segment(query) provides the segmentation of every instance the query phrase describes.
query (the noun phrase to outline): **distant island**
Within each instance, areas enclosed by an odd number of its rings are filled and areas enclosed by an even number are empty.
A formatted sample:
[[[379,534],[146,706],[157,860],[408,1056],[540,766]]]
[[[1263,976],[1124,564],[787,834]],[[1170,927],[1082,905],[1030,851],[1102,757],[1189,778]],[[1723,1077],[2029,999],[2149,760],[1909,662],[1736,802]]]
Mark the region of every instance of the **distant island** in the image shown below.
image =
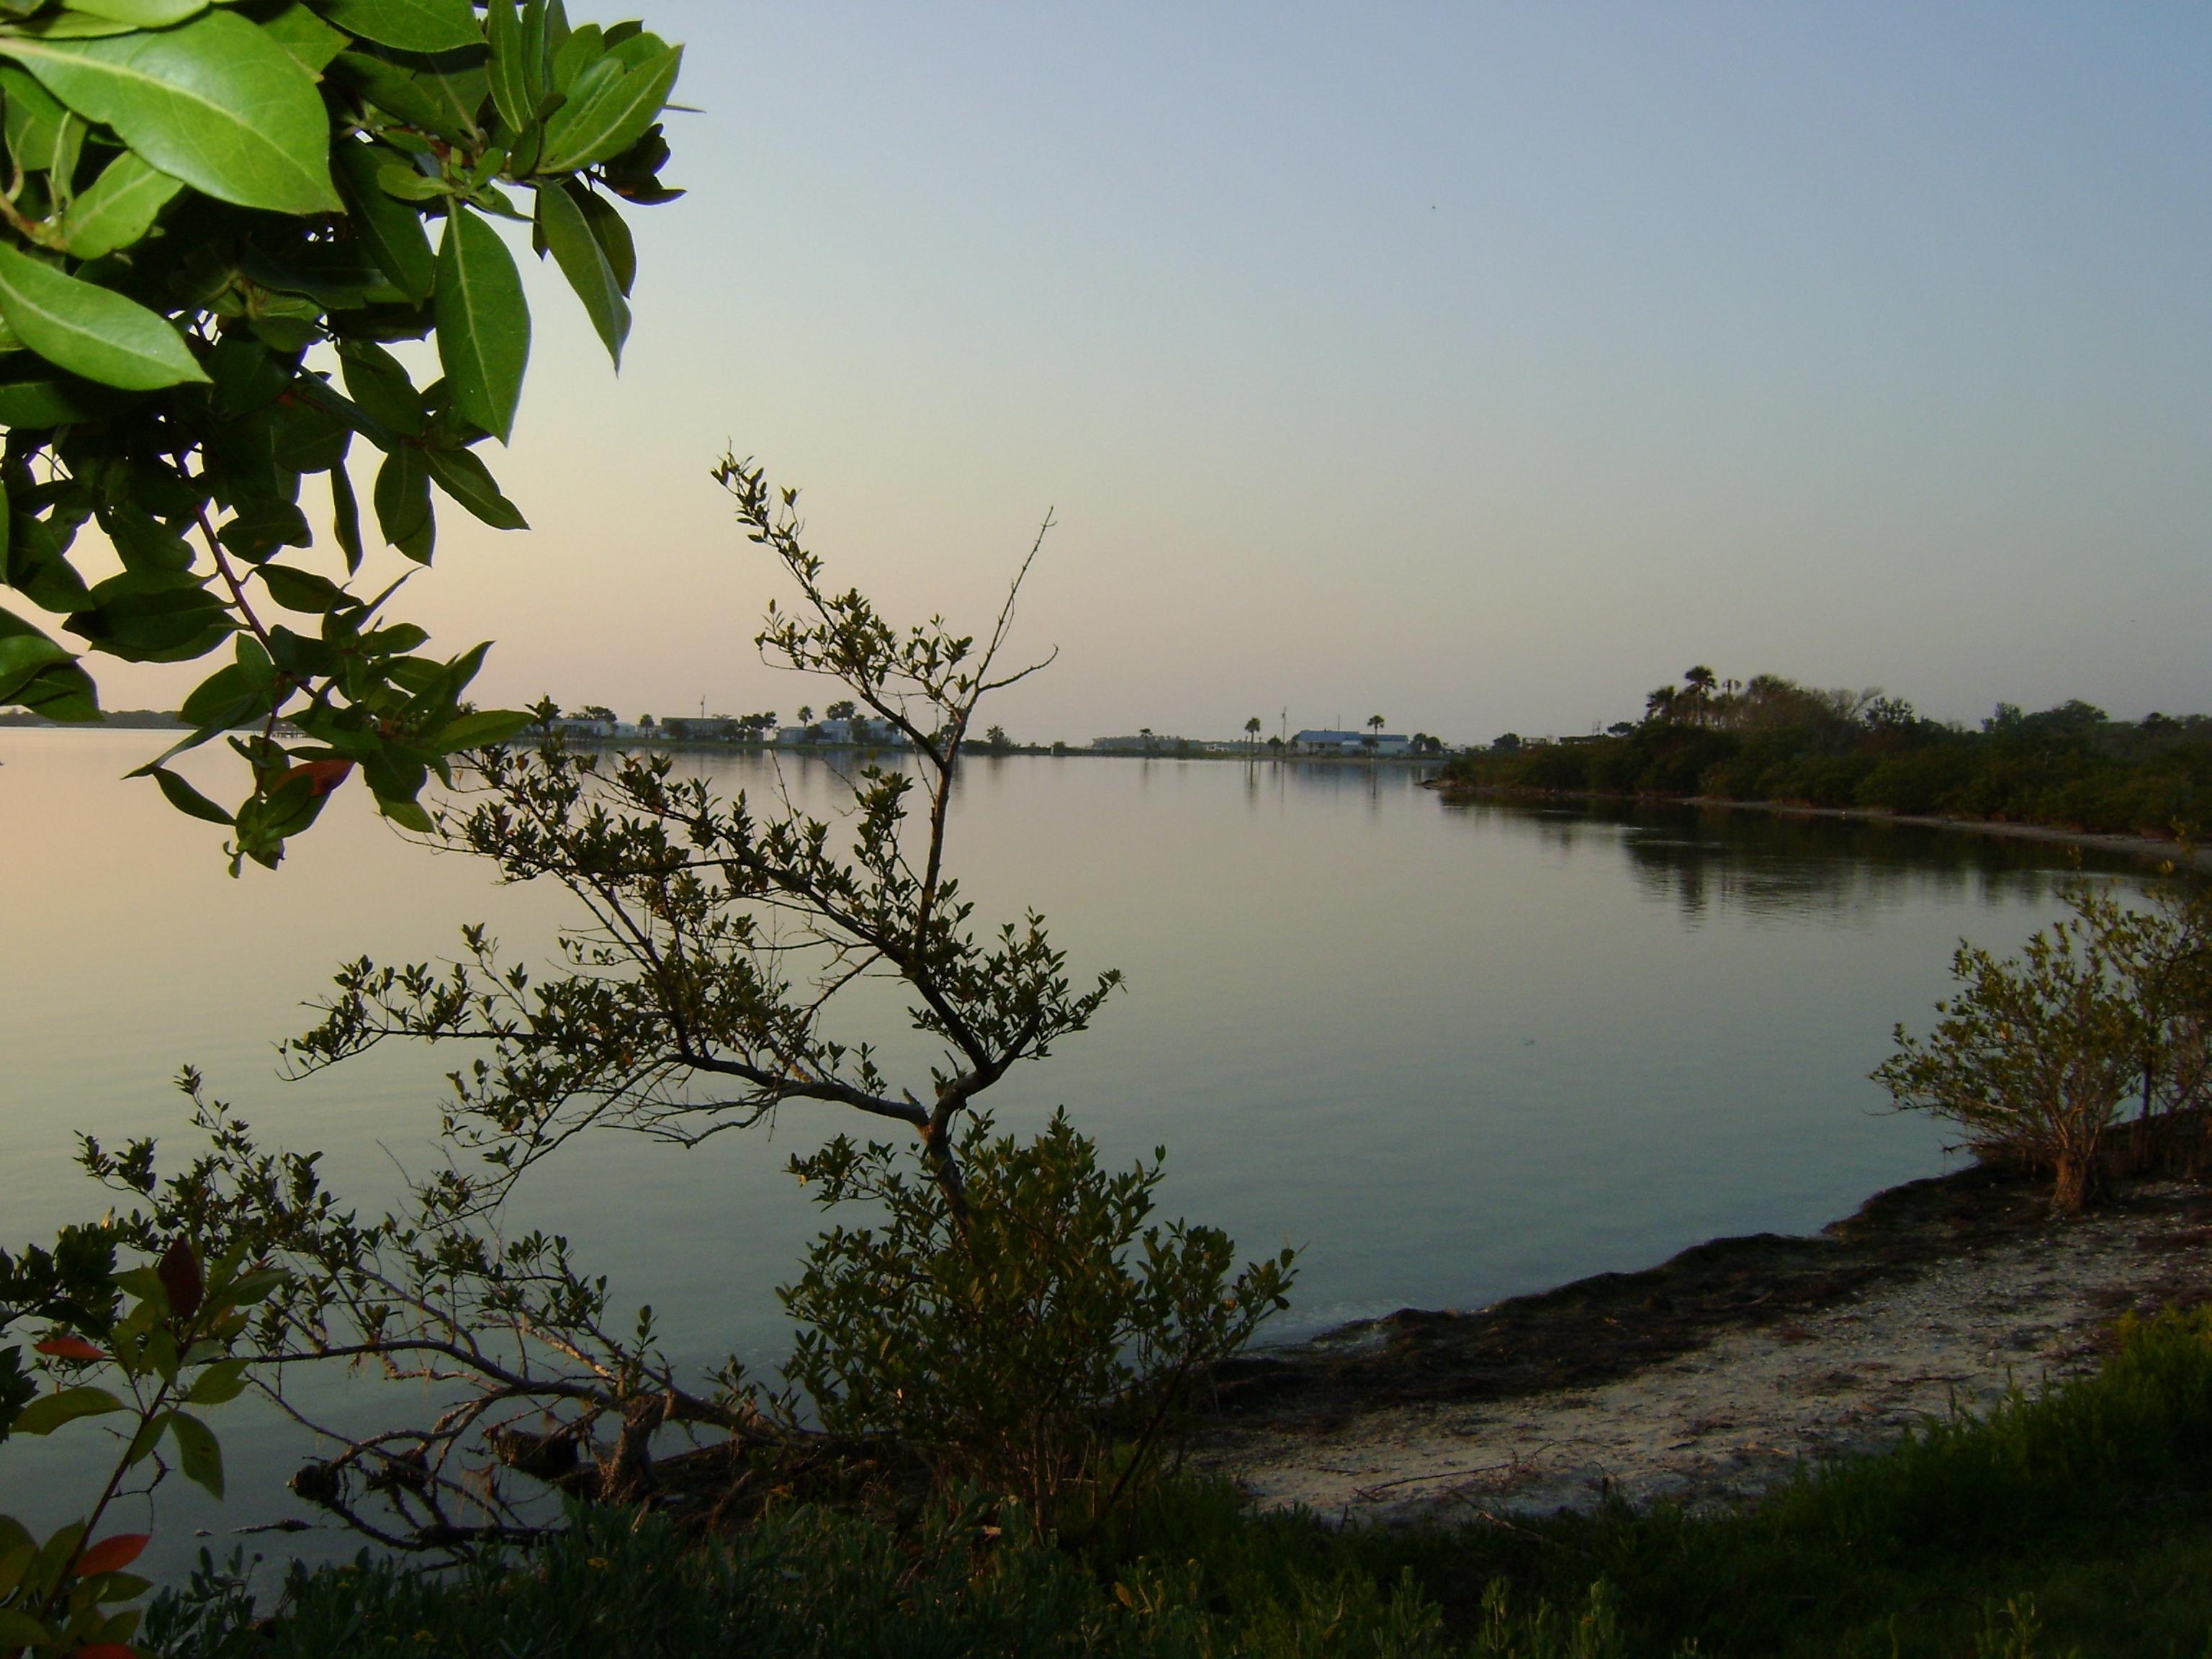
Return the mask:
[[[173,711],[133,709],[106,711],[100,723],[112,727],[155,729],[173,729],[187,726],[180,715]],[[22,709],[0,709],[0,727],[46,727],[80,723],[59,721]]]
[[[1650,695],[1643,717],[1589,736],[1531,741],[1510,732],[1451,760],[1432,781],[1447,797],[1488,794],[1555,799],[1628,799],[1802,806],[2047,827],[2090,834],[2161,837],[2194,831],[2212,817],[2212,716],[2153,714],[2130,723],[2078,699],[2034,714],[2002,703],[1975,729],[1920,717],[1908,702],[1875,692],[1820,690],[1771,674],[1737,683],[1701,665]]]

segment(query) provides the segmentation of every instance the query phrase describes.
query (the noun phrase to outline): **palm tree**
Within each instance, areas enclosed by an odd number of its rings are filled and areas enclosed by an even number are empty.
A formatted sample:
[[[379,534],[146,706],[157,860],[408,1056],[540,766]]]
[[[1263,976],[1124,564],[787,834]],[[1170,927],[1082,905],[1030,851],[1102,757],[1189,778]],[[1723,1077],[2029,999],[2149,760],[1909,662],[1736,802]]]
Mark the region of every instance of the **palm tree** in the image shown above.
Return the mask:
[[[800,705],[797,712],[797,720],[802,725],[811,724],[813,711],[810,705]]]
[[[1256,750],[1259,734],[1261,729],[1261,722],[1259,717],[1255,715],[1249,718],[1245,724],[1243,729],[1248,738],[1248,748]]]
[[[1684,673],[1686,700],[1690,703],[1694,719],[1699,724],[1709,724],[1711,703],[1718,683],[1717,677],[1710,666],[1698,665]]]

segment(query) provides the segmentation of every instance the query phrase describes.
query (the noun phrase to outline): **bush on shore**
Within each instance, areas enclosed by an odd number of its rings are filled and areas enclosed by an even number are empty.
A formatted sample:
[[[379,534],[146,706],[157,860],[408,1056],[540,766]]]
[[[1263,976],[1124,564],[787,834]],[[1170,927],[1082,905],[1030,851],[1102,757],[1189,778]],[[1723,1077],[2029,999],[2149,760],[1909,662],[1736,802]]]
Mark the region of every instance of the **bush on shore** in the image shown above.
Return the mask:
[[[2033,934],[2016,957],[2004,959],[1963,941],[1953,958],[1960,990],[1936,1006],[1941,1019],[1925,1041],[1895,1028],[1895,1051],[1874,1073],[1901,1109],[1925,1112],[1957,1126],[1978,1156],[2051,1175],[2054,1208],[2070,1214],[2085,1207],[2106,1170],[2108,1149],[2126,1105],[2136,1108],[2126,1150],[2137,1170],[2156,1162],[2194,1170],[2207,1146],[2203,1115],[2212,1087],[2212,894],[2168,870],[2146,910],[2122,904],[2111,890],[2076,881],[2064,893],[2069,915]]]

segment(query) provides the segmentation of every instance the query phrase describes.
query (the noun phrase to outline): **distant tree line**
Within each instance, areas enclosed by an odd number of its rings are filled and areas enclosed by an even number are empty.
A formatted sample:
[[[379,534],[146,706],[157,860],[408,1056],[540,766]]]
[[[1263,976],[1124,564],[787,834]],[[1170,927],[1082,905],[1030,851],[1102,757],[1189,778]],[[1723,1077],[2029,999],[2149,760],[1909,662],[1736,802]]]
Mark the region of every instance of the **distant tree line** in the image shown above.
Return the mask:
[[[2100,832],[2170,832],[2177,825],[2202,826],[2212,814],[2212,717],[2151,714],[2136,723],[2117,720],[2078,699],[2033,714],[2002,702],[1977,729],[1920,717],[1908,702],[1873,691],[1819,690],[1771,674],[1739,684],[1700,666],[1649,695],[1644,718],[1590,736],[1533,742],[1510,732],[1453,761],[1441,775],[1447,789],[1787,803],[2057,825]]]

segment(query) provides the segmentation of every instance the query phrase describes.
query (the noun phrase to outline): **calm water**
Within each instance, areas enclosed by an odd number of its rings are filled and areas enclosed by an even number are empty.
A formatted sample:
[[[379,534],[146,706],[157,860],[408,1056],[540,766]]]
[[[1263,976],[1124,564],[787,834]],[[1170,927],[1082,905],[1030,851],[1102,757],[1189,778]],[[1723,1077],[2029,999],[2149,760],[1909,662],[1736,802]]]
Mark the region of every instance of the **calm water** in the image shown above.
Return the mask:
[[[1063,1102],[1117,1161],[1167,1145],[1170,1208],[1226,1226],[1254,1253],[1296,1243],[1305,1257],[1291,1334],[1405,1305],[1471,1305],[1605,1268],[1635,1268],[1717,1233],[1817,1228],[1881,1187],[1945,1166],[1933,1127],[1889,1115],[1867,1076],[1899,1019],[1923,1024],[1959,935],[2008,948],[2054,911],[2063,850],[1966,836],[1691,812],[1632,818],[1441,804],[1402,769],[1012,757],[975,762],[961,782],[951,857],[984,919],[1042,908],[1079,975],[1118,965],[1130,980],[1093,1030],[992,1092],[1002,1121],[1031,1124]],[[345,957],[438,958],[478,919],[522,951],[540,950],[565,912],[556,892],[493,887],[484,866],[409,846],[349,800],[301,842],[283,874],[226,878],[214,838],[118,775],[157,747],[152,733],[0,731],[7,951],[0,955],[0,1018],[11,1101],[0,1148],[8,1240],[33,1237],[102,1203],[69,1164],[74,1131],[180,1137],[181,1103],[166,1079],[190,1060],[275,1144],[323,1148],[332,1183],[372,1205],[393,1194],[396,1167],[428,1164],[443,1056],[395,1050],[301,1085],[276,1079],[270,1042],[312,1022],[303,1009]],[[652,1301],[684,1352],[773,1363],[783,1336],[772,1296],[818,1218],[781,1170],[785,1155],[860,1121],[820,1107],[687,1152],[615,1136],[575,1148],[525,1190],[518,1218],[559,1225],[629,1302]],[[234,1499],[213,1526],[279,1513],[296,1442],[232,1410]],[[26,1485],[65,1451],[12,1443],[0,1485]],[[772,783],[770,762],[706,760],[726,791]],[[835,798],[826,767],[786,765],[785,785],[811,805]]]

